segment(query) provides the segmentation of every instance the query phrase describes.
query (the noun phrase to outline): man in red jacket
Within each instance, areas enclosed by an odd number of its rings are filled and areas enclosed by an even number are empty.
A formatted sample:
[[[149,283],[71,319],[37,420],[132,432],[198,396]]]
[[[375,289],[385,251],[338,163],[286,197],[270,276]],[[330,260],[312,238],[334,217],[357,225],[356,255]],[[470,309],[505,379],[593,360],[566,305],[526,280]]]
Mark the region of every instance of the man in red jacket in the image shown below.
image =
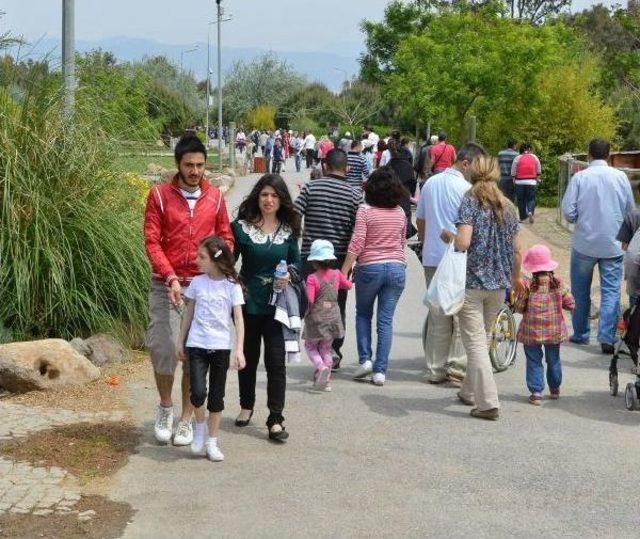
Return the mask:
[[[154,430],[156,439],[160,442],[169,442],[173,434],[173,405],[171,396],[177,362],[176,347],[181,321],[182,291],[199,272],[196,260],[198,247],[201,240],[212,235],[221,236],[232,250],[234,241],[223,196],[220,190],[204,179],[205,166],[207,155],[206,149],[197,137],[187,136],[179,141],[175,149],[175,159],[178,172],[170,182],[153,187],[147,198],[144,227],[146,252],[152,268],[152,281],[149,301],[150,313],[150,324],[147,334],[147,345],[149,349],[160,400],[157,410]],[[182,388],[182,414],[173,439],[174,445],[189,445],[193,437],[191,421],[193,410],[190,400],[189,365],[187,361],[183,365]]]

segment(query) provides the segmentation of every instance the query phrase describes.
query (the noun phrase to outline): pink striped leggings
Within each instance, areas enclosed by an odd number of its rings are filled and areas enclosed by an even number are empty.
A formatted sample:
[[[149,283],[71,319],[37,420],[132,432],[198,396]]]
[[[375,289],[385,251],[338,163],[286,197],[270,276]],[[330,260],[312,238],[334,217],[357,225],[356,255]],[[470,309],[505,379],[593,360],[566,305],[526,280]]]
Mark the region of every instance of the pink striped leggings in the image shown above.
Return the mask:
[[[333,340],[305,340],[305,348],[310,359],[316,368],[316,372],[325,368],[331,369],[333,361],[332,358],[333,351],[332,346]]]

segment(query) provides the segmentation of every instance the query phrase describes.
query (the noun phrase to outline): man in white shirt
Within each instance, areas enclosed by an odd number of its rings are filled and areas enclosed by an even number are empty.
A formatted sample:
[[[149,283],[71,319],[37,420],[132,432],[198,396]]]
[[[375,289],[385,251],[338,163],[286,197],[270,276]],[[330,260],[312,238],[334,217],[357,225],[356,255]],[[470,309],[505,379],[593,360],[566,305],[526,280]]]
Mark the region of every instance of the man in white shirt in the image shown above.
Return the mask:
[[[306,162],[306,168],[309,169],[313,164],[313,160],[315,149],[316,139],[313,133],[309,133],[304,137],[303,147],[303,151],[305,156]]]
[[[485,150],[477,144],[469,143],[461,148],[452,167],[432,176],[421,191],[416,214],[419,240],[423,243],[422,258],[427,289],[437,268],[448,246],[440,238],[443,228],[455,233],[459,207],[465,194],[471,187],[466,178],[471,164],[476,158],[486,155]],[[425,358],[427,367],[426,376],[428,382],[436,384],[449,380],[458,381],[464,378],[466,370],[466,355],[460,337],[459,327],[455,316],[443,316],[430,312],[428,316],[428,325],[425,350]]]

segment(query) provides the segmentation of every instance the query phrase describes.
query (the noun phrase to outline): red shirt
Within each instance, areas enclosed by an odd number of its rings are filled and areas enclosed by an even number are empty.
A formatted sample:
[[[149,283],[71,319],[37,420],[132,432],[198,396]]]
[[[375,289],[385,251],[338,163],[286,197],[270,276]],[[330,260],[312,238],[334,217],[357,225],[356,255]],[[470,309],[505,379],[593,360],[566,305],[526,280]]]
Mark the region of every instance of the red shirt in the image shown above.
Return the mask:
[[[327,139],[320,142],[319,147],[320,152],[320,156],[322,159],[326,158],[326,157],[330,150],[334,149],[334,145],[332,141],[328,139]]]
[[[430,157],[432,169],[435,172],[439,172],[452,166],[456,159],[456,151],[453,146],[444,142],[440,142],[430,148]]]
[[[225,201],[220,190],[203,179],[200,184],[201,192],[192,213],[187,201],[179,190],[177,176],[171,182],[154,186],[148,195],[145,213],[144,230],[146,251],[152,268],[153,278],[167,282],[176,276],[182,284],[188,284],[194,276],[200,273],[196,260],[198,247],[201,240],[212,235],[217,235],[223,238],[231,250],[233,251],[234,237],[230,227]]]

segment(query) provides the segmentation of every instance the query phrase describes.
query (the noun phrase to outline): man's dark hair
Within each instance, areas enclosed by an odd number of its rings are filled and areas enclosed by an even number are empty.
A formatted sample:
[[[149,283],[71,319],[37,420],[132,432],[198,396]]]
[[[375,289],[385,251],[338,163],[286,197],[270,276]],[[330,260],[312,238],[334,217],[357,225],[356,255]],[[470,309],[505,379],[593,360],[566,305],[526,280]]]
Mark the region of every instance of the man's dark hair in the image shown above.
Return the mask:
[[[388,166],[384,166],[377,169],[370,175],[364,187],[366,203],[373,207],[386,208],[393,208],[402,204],[404,201],[409,199],[409,193],[399,179],[395,171]]]
[[[355,139],[350,143],[351,150],[355,150],[358,146],[362,145],[362,141],[357,139]]]
[[[204,145],[200,140],[200,139],[194,136],[185,136],[180,139],[176,145],[174,152],[175,161],[179,165],[184,155],[188,153],[202,153],[206,160],[207,156],[207,151]]]
[[[610,154],[610,144],[608,140],[598,138],[592,140],[589,144],[589,155],[594,159],[607,160]]]
[[[507,148],[513,149],[516,147],[517,143],[517,142],[515,139],[511,138],[507,140]]]
[[[328,172],[346,172],[348,164],[348,159],[347,155],[343,150],[338,148],[334,148],[328,152],[325,158],[325,162],[326,168]]]
[[[441,141],[445,141],[447,138],[447,133],[443,131],[442,131],[438,133],[438,140]]]
[[[456,162],[460,162],[465,161],[472,162],[479,157],[487,156],[486,150],[479,144],[470,142],[461,147],[458,151],[457,154]]]

